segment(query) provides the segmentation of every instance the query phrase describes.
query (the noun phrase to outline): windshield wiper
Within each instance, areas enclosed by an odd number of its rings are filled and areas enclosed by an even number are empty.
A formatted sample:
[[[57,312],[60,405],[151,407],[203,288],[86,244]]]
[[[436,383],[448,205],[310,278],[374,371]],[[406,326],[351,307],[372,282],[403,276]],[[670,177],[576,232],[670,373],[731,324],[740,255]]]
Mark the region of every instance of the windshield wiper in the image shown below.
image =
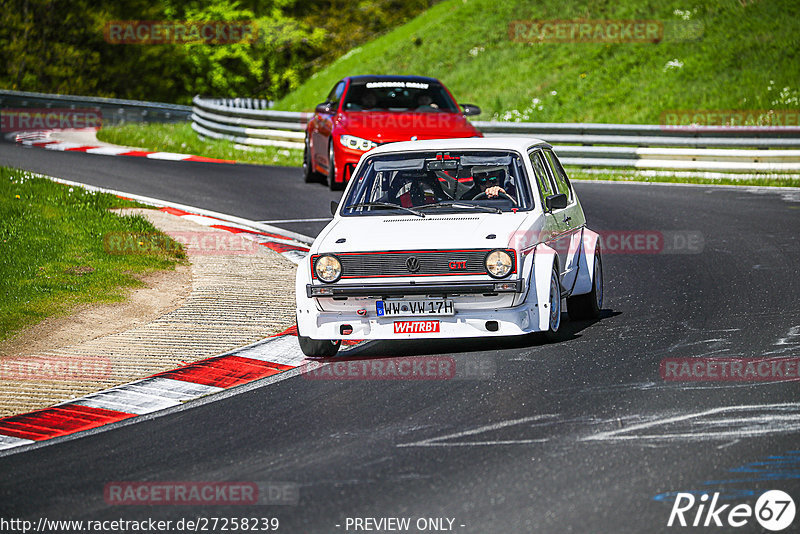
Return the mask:
[[[503,213],[500,208],[488,206],[472,204],[465,204],[449,201],[448,201],[416,207],[420,210],[431,208],[445,208],[468,209],[476,209],[488,212],[497,213]]]
[[[416,210],[399,205],[394,204],[386,202],[381,202],[375,201],[373,202],[365,202],[347,206],[344,208],[352,211],[352,209],[362,207],[369,207],[391,209],[398,209],[406,211],[420,217],[425,217],[425,215]]]

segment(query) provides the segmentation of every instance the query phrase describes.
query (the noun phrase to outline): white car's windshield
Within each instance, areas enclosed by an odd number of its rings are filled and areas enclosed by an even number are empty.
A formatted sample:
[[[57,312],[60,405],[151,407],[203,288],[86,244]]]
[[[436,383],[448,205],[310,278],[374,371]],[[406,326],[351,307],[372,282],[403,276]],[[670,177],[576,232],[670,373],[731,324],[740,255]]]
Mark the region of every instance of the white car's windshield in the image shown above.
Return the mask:
[[[344,200],[342,212],[344,216],[385,214],[393,210],[399,213],[407,213],[412,209],[418,213],[433,213],[470,210],[496,212],[530,209],[531,204],[528,184],[520,156],[514,152],[488,151],[473,151],[455,152],[442,152],[395,154],[371,157],[354,177],[355,183]]]

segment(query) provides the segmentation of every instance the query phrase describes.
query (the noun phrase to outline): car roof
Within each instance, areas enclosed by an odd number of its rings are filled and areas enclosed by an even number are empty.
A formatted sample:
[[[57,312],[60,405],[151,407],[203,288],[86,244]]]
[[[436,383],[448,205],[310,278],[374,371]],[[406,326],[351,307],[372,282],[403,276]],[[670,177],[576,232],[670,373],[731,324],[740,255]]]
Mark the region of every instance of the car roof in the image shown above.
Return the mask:
[[[438,79],[430,77],[407,75],[358,75],[354,76],[350,76],[343,79],[348,79],[352,82],[360,82],[391,81],[422,82],[441,84],[441,83]]]
[[[477,149],[490,150],[512,150],[523,153],[533,146],[551,148],[550,144],[540,139],[532,137],[490,137],[488,138],[460,138],[407,141],[387,143],[371,150],[368,154],[373,155],[417,151],[452,150],[473,150]]]

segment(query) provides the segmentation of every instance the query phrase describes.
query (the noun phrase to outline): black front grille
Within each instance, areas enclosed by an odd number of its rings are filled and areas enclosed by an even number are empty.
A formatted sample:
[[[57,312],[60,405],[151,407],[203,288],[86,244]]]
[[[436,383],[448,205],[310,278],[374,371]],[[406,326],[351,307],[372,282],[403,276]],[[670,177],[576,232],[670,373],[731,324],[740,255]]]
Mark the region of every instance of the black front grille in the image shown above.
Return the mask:
[[[416,276],[479,275],[487,274],[485,262],[486,255],[493,249],[479,249],[475,250],[456,250],[394,251],[367,253],[345,253],[337,255],[342,264],[342,279],[359,278],[401,277]]]

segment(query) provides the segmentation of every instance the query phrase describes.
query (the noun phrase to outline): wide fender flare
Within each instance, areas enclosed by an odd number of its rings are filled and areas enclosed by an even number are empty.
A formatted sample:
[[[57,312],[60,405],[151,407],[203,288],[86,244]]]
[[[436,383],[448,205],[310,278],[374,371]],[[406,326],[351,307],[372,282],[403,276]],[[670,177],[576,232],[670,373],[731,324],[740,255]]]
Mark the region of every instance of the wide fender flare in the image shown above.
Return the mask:
[[[536,246],[533,252],[533,261],[531,277],[529,284],[529,291],[526,301],[531,304],[535,305],[538,310],[538,330],[541,331],[547,330],[549,326],[549,299],[551,274],[554,264],[557,260],[557,253],[555,249],[545,244],[541,243]]]
[[[309,337],[316,329],[316,305],[313,298],[306,297],[306,285],[311,282],[310,277],[310,268],[309,255],[298,265],[295,283],[296,309],[298,331]]]
[[[593,231],[585,227],[582,231],[580,252],[578,260],[578,271],[572,293],[572,295],[577,295],[589,293],[592,290],[594,274],[594,261],[595,255],[600,253],[600,235]]]

